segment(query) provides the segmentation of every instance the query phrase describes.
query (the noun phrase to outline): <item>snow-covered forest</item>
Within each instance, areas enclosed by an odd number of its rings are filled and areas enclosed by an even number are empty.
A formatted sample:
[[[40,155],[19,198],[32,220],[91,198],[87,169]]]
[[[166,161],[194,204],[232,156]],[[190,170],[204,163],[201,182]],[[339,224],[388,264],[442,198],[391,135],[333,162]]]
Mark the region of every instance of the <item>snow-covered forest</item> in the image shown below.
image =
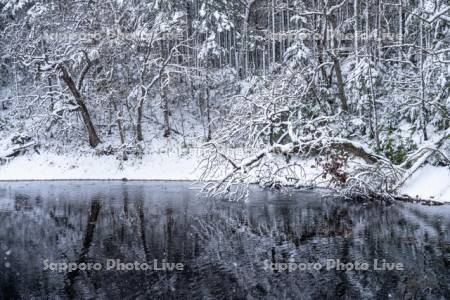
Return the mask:
[[[326,185],[353,193],[368,195],[381,192],[402,194],[402,189],[409,185],[410,195],[450,201],[450,117],[450,4],[444,0],[169,0],[80,0],[0,0],[0,179],[13,179],[11,173],[44,172],[55,162],[39,158],[57,155],[61,161],[68,161],[65,171],[70,172],[80,167],[71,161],[74,156],[85,158],[85,178],[92,172],[104,173],[103,168],[111,162],[123,170],[132,164],[137,178],[149,178],[146,173],[164,172],[168,177],[186,167],[182,161],[191,160],[200,165],[196,173],[202,180],[218,179],[205,189],[215,195],[229,192],[232,185],[239,183],[258,183],[266,187]],[[180,149],[176,158],[160,154]],[[145,166],[136,171],[141,162]]]

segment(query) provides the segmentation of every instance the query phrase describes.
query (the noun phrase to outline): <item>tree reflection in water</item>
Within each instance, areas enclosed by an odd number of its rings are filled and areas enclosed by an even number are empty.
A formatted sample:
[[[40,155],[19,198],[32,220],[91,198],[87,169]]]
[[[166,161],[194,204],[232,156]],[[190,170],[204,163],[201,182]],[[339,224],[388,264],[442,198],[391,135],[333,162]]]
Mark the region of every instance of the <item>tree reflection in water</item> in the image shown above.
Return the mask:
[[[378,298],[411,299],[418,298],[443,299],[450,294],[450,206],[432,207],[410,204],[355,203],[324,198],[318,192],[274,193],[256,190],[247,203],[233,203],[200,198],[189,183],[166,182],[154,183],[135,182],[119,183],[95,183],[63,182],[57,183],[7,183],[0,188],[0,257],[5,260],[0,265],[0,295],[4,298],[111,298],[245,298],[338,299]],[[277,263],[294,262],[300,263],[323,262],[327,259],[338,259],[342,262],[372,262],[376,259],[405,264],[405,271],[341,271],[331,270],[286,272],[265,270],[265,261]],[[154,260],[184,263],[184,271],[106,271],[105,267],[107,258],[130,262],[150,262]],[[103,271],[76,271],[69,273],[58,273],[43,269],[45,259],[54,262],[103,263]]]

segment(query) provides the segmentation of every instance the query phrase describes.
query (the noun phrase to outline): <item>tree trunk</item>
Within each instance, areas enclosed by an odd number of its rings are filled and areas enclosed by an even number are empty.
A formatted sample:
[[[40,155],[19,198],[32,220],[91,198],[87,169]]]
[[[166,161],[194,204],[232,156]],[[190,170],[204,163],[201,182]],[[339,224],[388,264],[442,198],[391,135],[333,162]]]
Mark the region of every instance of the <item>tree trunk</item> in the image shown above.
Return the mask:
[[[402,59],[402,55],[403,35],[403,0],[399,0],[399,44],[400,46],[398,50],[398,59],[400,60]]]
[[[349,110],[348,105],[348,101],[345,93],[343,77],[342,78],[342,73],[339,59],[335,56],[332,55],[336,77],[338,88],[338,93],[341,103],[341,109],[346,112]]]
[[[125,144],[125,136],[122,123],[123,119],[122,113],[118,110],[117,105],[114,99],[112,99],[112,104],[117,117],[117,124],[119,132],[120,137],[121,145]]]
[[[421,20],[420,22],[420,30],[419,28],[420,34],[419,36],[420,40],[419,42],[420,46],[420,69],[421,91],[421,119],[423,135],[425,141],[429,140],[428,139],[427,128],[427,112],[425,100],[426,94],[425,80],[424,69],[424,43],[423,24]]]
[[[206,105],[207,123],[207,136],[206,140],[209,141],[212,139],[211,119],[210,112],[210,99],[209,88],[207,88],[206,91]]]
[[[376,106],[376,101],[373,83],[371,68],[370,63],[369,66],[369,73],[371,93],[371,99],[373,124],[373,133],[375,140],[377,148],[378,151],[380,148],[379,130],[378,127],[378,118]]]
[[[354,50],[355,54],[356,62],[359,63],[359,59],[358,38],[359,38],[358,34],[359,22],[358,24],[359,19],[358,10],[359,12],[358,3],[359,0],[354,0],[354,42]]]
[[[144,140],[142,130],[142,124],[144,100],[145,99],[142,99],[146,97],[146,93],[144,87],[141,87],[141,99],[139,102],[137,109],[136,131],[136,137],[138,142],[140,142]]]
[[[245,13],[243,23],[243,36],[239,59],[240,69],[240,73],[241,79],[243,79],[247,76],[248,64],[248,45],[247,47],[248,39],[248,25],[250,14],[250,10],[254,0],[249,0],[246,4]]]
[[[332,59],[336,76],[336,80],[338,87],[338,95],[341,103],[341,107],[342,111],[348,112],[349,108],[348,107],[348,101],[345,92],[344,82],[339,58],[339,42],[336,36],[331,36],[332,41],[334,45],[331,47],[333,50],[329,52]],[[328,36],[327,35],[327,25],[329,21],[331,28],[331,33],[337,28],[336,24],[336,20],[332,17],[329,18],[331,19],[325,18],[326,23],[325,26],[325,32],[324,37]]]
[[[61,64],[57,66],[61,73],[61,77],[68,87],[75,99],[76,103],[79,107],[84,124],[88,134],[90,146],[94,148],[98,145],[101,141],[97,134],[96,130],[91,119],[89,112],[81,95],[81,94],[72,78],[69,74],[66,68]]]
[[[162,103],[163,114],[164,124],[164,130],[163,137],[169,137],[171,133],[170,124],[170,115],[169,104],[166,93],[166,89],[164,81],[164,77],[163,75],[160,79],[160,95]]]
[[[275,0],[272,0],[272,15],[271,13],[272,19],[272,65],[273,63],[272,68],[273,68],[276,62],[276,50],[275,31]]]

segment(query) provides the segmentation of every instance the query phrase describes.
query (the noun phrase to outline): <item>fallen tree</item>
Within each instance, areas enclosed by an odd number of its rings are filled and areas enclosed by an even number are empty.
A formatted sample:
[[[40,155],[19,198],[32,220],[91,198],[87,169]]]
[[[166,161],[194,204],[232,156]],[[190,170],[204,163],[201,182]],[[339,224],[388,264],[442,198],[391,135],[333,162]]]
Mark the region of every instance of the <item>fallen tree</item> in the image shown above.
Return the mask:
[[[297,176],[305,171],[302,165],[302,159],[313,153],[318,156],[332,150],[340,151],[348,154],[358,161],[353,167],[352,171],[346,175],[342,187],[343,194],[355,197],[362,195],[369,197],[380,196],[387,196],[393,199],[404,200],[408,197],[395,194],[398,190],[433,154],[439,153],[446,161],[450,161],[439,149],[450,135],[450,128],[440,137],[432,141],[406,158],[405,162],[400,165],[395,165],[387,158],[375,153],[369,148],[359,143],[343,138],[324,138],[301,143],[297,141],[285,144],[275,144],[259,151],[254,154],[244,158],[238,159],[233,158],[220,151],[218,145],[214,143],[207,144],[211,151],[209,156],[203,160],[204,172],[201,179],[207,181],[218,176],[219,169],[226,169],[227,173],[218,180],[207,184],[204,191],[213,196],[222,196],[230,192],[234,185],[250,183],[257,183],[264,186],[275,187],[279,185],[298,186],[301,181]],[[330,173],[325,175],[335,175]]]
[[[365,174],[373,174],[378,172],[382,169],[389,170],[391,176],[384,179],[391,180],[391,177],[399,177],[402,172],[401,168],[394,165],[386,158],[376,154],[366,147],[358,143],[342,138],[329,138],[302,144],[297,142],[285,144],[276,144],[260,151],[253,155],[245,158],[237,162],[219,150],[218,144],[210,143],[208,145],[212,150],[212,154],[203,161],[204,172],[202,178],[203,180],[207,180],[217,175],[218,169],[228,164],[232,169],[218,181],[213,183],[209,183],[205,189],[210,195],[223,195],[229,192],[232,185],[245,183],[247,179],[266,186],[276,186],[280,184],[275,177],[280,174],[279,179],[285,178],[283,185],[299,186],[300,178],[296,178],[296,174],[305,173],[300,161],[291,160],[294,157],[305,157],[305,154],[312,152],[319,153],[332,149],[344,151],[366,162],[357,174],[350,175],[346,181],[353,182],[361,182],[361,177]],[[265,165],[266,172],[257,172],[251,175],[250,172],[255,169]],[[367,185],[361,184],[360,190]],[[381,172],[382,176],[388,172]],[[276,159],[277,155],[282,159]],[[373,187],[374,191],[379,187]]]
[[[0,161],[2,162],[17,156],[24,152],[25,151],[31,148],[34,148],[36,151],[36,147],[39,145],[34,141],[21,145],[18,145],[11,148],[5,151],[0,153]]]

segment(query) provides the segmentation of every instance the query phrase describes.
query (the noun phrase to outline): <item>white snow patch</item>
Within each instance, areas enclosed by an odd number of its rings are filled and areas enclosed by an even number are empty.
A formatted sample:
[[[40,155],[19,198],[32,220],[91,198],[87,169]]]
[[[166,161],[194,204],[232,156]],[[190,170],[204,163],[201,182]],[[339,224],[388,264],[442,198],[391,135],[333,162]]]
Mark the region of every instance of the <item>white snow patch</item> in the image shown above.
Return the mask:
[[[402,193],[415,198],[416,197],[423,199],[428,199],[443,202],[450,202],[450,167],[438,167],[427,165],[418,170],[405,184],[401,190]]]

